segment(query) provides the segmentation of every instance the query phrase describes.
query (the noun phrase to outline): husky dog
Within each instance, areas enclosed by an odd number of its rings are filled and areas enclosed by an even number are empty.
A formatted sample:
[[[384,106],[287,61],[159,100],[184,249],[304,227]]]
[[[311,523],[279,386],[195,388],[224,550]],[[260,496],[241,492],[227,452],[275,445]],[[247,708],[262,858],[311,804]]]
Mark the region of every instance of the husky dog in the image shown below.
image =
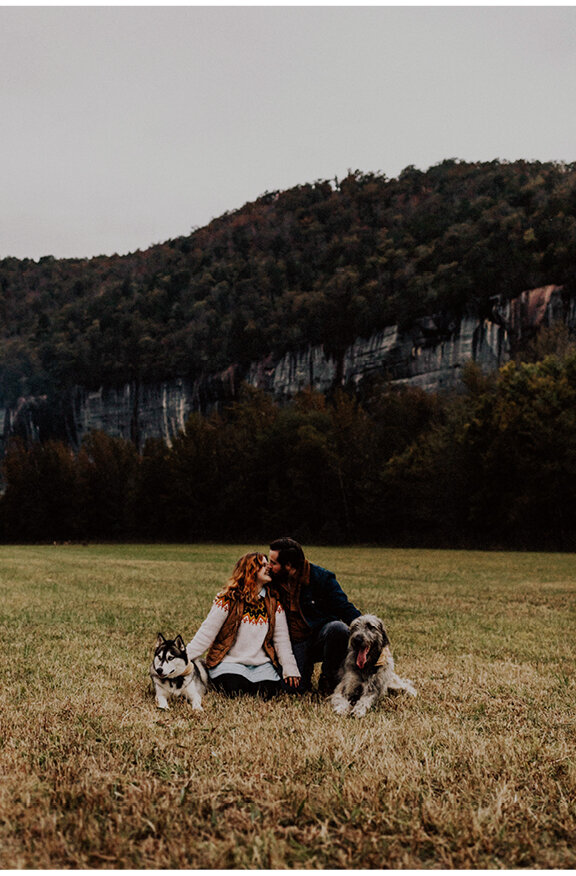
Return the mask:
[[[342,676],[331,698],[333,709],[338,714],[351,714],[357,717],[362,717],[381,698],[388,692],[404,692],[416,697],[416,692],[411,681],[397,677],[394,668],[394,662],[389,646],[389,640],[382,621],[374,615],[362,615],[351,623],[347,652],[342,671]]]
[[[183,639],[180,634],[173,640],[165,639],[162,633],[158,633],[153,661],[150,670],[150,675],[154,685],[156,704],[161,709],[169,709],[167,698],[171,696],[183,696],[191,703],[193,710],[202,710],[202,697],[208,686],[208,675],[204,662],[200,660],[189,660]]]

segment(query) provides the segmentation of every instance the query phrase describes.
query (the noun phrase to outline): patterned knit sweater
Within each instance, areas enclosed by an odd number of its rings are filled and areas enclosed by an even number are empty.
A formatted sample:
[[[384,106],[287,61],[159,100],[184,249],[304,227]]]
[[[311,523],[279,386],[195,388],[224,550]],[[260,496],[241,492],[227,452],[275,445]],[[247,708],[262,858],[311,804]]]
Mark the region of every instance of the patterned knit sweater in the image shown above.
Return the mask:
[[[263,596],[266,590],[262,589],[257,605],[246,607],[238,631],[235,642],[223,659],[220,666],[227,663],[249,666],[260,666],[272,663],[262,647],[269,625]],[[208,615],[187,647],[187,652],[190,659],[195,659],[210,648],[227,617],[229,610],[229,600],[225,597],[217,596]],[[284,678],[291,677],[301,677],[292,650],[285,613],[282,606],[277,604],[273,643],[281,665]]]

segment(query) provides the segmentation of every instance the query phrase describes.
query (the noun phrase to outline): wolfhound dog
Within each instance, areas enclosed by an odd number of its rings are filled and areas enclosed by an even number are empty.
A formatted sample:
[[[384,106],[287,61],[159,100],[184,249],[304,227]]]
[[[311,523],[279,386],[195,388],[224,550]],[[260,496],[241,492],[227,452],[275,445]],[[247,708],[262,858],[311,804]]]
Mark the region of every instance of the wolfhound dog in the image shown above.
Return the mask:
[[[361,718],[380,699],[388,692],[404,692],[416,697],[416,692],[411,681],[399,677],[394,670],[394,662],[389,646],[389,640],[382,621],[374,615],[362,615],[351,622],[347,653],[344,661],[341,678],[331,698],[333,709],[338,714],[350,714]]]
[[[208,687],[208,675],[204,662],[200,660],[189,660],[183,639],[179,634],[174,640],[165,639],[162,633],[158,633],[153,660],[150,670],[150,674],[155,690],[156,705],[161,709],[169,709],[168,698],[173,697],[183,696],[191,703],[193,710],[202,710],[202,697]]]

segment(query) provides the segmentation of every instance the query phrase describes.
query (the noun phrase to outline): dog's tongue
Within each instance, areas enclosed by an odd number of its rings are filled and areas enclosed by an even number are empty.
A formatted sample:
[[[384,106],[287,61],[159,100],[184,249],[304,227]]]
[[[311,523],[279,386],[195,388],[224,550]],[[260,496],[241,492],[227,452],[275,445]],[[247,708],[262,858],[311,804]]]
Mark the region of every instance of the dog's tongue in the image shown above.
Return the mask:
[[[361,669],[363,669],[366,663],[369,647],[364,647],[359,650],[357,656],[357,666]]]

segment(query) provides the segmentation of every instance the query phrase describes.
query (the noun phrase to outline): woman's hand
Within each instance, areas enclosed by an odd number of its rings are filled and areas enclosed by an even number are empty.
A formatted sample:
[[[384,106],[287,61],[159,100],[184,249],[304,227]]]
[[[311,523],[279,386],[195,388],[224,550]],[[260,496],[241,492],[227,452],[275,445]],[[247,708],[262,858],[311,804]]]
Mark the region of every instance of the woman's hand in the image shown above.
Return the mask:
[[[300,677],[286,677],[284,680],[286,684],[290,687],[296,688],[299,687],[300,681]]]

